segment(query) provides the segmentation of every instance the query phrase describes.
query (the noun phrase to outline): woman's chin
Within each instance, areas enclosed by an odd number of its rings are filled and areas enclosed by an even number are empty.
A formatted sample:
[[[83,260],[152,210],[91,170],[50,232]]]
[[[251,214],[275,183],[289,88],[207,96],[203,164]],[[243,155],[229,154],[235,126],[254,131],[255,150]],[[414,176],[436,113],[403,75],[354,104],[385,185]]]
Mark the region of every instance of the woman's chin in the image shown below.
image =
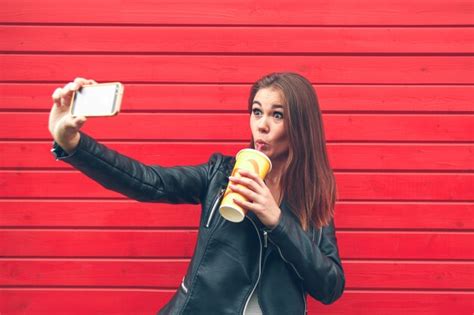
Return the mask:
[[[255,148],[254,149],[263,153],[268,156],[271,160],[271,150],[270,150],[264,146],[255,146]]]

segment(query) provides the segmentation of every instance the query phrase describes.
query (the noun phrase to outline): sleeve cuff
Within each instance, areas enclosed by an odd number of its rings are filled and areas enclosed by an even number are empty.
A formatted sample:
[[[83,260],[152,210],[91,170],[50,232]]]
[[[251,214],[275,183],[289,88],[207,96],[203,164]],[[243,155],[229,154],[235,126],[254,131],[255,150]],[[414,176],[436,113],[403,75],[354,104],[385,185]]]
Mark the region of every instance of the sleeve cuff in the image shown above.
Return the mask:
[[[83,134],[81,134],[81,137],[77,146],[73,152],[69,153],[68,153],[55,141],[53,141],[53,144],[51,150],[50,150],[52,155],[55,157],[56,161],[63,160],[72,156],[76,153],[81,143],[82,137],[83,139]]]
[[[289,223],[287,221],[291,219],[288,217],[288,213],[286,213],[286,211],[282,209],[279,220],[276,226],[268,230],[269,235],[270,235],[277,238],[282,235],[286,234],[286,228]]]

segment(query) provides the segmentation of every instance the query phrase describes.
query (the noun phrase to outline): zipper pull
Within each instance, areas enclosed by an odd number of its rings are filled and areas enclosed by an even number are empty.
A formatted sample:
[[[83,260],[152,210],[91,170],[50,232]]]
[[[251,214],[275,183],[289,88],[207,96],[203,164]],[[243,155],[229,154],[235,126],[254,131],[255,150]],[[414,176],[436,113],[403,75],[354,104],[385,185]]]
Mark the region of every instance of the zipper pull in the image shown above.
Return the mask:
[[[263,230],[264,247],[265,248],[267,248],[268,244],[268,232],[265,230]]]
[[[214,203],[211,210],[208,220],[206,224],[206,228],[209,228],[210,224],[210,223],[215,212],[224,193],[226,189],[227,188],[223,187],[218,194],[217,198]]]

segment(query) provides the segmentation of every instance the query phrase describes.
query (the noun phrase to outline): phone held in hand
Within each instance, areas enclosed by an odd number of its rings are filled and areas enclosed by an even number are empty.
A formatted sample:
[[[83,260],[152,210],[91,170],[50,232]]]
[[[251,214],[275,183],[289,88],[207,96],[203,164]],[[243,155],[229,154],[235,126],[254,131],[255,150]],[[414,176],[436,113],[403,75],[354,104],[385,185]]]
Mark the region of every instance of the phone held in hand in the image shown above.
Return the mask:
[[[71,101],[71,112],[72,116],[85,116],[89,117],[98,116],[113,116],[118,114],[120,110],[124,88],[124,86],[119,82],[113,82],[111,83],[105,83],[83,86],[77,91],[74,94]]]

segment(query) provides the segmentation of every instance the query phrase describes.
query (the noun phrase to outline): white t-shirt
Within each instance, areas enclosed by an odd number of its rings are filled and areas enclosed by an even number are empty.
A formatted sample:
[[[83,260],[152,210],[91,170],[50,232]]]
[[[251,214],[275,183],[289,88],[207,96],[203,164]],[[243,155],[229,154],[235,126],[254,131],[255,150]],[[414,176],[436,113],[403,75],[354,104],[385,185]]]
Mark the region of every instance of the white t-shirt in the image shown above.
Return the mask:
[[[262,311],[259,305],[258,301],[257,290],[255,290],[252,295],[248,304],[244,315],[262,315]]]

